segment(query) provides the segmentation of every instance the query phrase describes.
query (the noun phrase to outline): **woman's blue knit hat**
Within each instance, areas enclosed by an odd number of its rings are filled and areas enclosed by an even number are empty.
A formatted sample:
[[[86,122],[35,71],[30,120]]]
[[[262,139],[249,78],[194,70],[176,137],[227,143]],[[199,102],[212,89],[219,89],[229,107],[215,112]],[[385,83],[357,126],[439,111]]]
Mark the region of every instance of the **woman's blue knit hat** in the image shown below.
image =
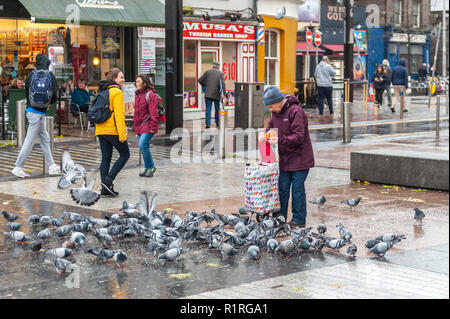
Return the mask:
[[[285,99],[284,95],[278,87],[274,86],[270,86],[264,91],[263,96],[263,101],[265,106],[275,104]]]

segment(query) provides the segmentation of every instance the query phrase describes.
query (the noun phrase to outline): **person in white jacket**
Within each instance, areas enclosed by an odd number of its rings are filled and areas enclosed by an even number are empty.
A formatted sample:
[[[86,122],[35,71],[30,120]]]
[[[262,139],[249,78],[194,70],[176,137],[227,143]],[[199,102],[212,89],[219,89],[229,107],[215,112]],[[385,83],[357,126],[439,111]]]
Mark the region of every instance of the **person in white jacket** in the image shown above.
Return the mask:
[[[323,107],[325,96],[327,99],[328,105],[329,107],[330,115],[333,115],[332,93],[333,91],[332,82],[332,78],[337,74],[333,68],[329,63],[329,58],[325,55],[317,66],[315,72],[315,78],[318,91],[318,99],[319,115],[323,115],[324,108]]]

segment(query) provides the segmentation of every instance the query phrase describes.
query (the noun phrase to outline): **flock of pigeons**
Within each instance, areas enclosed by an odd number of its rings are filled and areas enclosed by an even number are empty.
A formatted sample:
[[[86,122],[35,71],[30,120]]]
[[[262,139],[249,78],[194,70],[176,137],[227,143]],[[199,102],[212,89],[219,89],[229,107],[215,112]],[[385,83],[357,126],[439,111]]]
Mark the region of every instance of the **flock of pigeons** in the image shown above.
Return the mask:
[[[34,215],[27,218],[32,227],[29,236],[21,231],[20,217],[14,213],[1,210],[2,215],[7,221],[8,232],[3,233],[13,240],[36,253],[44,252],[53,258],[46,259],[44,263],[53,265],[59,275],[74,270],[77,266],[65,258],[73,255],[75,251],[91,254],[99,261],[114,261],[119,268],[128,258],[127,253],[112,248],[118,240],[140,238],[153,258],[175,262],[181,254],[189,249],[188,244],[192,242],[206,243],[210,248],[221,252],[222,260],[238,254],[242,249],[247,249],[248,258],[259,259],[263,250],[289,257],[298,250],[305,251],[311,250],[316,251],[326,247],[336,251],[348,245],[347,252],[349,258],[354,258],[357,251],[356,245],[352,243],[352,232],[341,224],[336,225],[339,233],[339,239],[327,235],[327,226],[322,223],[317,226],[317,233],[313,231],[312,227],[291,229],[283,216],[270,217],[266,214],[260,222],[255,222],[243,207],[238,214],[224,215],[216,213],[214,209],[208,213],[187,212],[184,219],[174,213],[170,216],[166,210],[158,212],[154,209],[157,197],[155,192],[141,192],[139,203],[131,204],[124,201],[119,214],[105,214],[103,218],[97,218],[72,212],[64,211],[64,215],[58,218]],[[373,253],[381,257],[394,245],[406,238],[402,235],[385,234],[369,241],[364,245]],[[52,236],[56,236],[65,240],[61,247],[44,249]],[[98,242],[97,246],[86,246],[87,236],[94,236]],[[425,214],[415,207],[415,220],[421,223]],[[291,237],[282,241],[277,240],[278,234]],[[200,227],[202,223],[207,223],[206,227]],[[211,226],[214,221],[218,225]]]

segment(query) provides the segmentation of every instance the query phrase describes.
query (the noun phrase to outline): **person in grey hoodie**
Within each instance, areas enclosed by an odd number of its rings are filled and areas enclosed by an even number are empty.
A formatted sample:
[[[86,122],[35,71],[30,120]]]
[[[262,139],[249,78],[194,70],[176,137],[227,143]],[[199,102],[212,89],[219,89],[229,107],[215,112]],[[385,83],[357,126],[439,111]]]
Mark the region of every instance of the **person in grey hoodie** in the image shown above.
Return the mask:
[[[386,59],[384,59],[382,63],[386,73],[387,79],[386,86],[386,90],[388,101],[388,106],[391,107],[392,107],[392,96],[391,92],[392,84],[391,86],[392,74],[392,69],[390,68],[390,64],[388,60]]]
[[[332,78],[336,75],[335,71],[329,63],[329,60],[327,56],[323,56],[322,60],[317,66],[315,72],[315,77],[316,83],[318,90],[318,99],[319,115],[323,115],[323,109],[324,99],[326,96],[329,108],[330,115],[333,115],[332,93],[333,91],[332,82]]]

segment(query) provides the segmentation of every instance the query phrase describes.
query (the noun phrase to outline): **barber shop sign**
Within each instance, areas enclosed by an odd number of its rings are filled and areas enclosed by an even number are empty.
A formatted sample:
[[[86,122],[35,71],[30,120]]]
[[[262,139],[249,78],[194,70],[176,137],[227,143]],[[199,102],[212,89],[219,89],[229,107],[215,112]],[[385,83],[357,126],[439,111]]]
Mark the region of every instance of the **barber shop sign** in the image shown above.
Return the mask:
[[[113,1],[103,0],[76,0],[76,2],[80,7],[85,8],[95,8],[114,9],[124,9],[124,8],[117,0]]]

